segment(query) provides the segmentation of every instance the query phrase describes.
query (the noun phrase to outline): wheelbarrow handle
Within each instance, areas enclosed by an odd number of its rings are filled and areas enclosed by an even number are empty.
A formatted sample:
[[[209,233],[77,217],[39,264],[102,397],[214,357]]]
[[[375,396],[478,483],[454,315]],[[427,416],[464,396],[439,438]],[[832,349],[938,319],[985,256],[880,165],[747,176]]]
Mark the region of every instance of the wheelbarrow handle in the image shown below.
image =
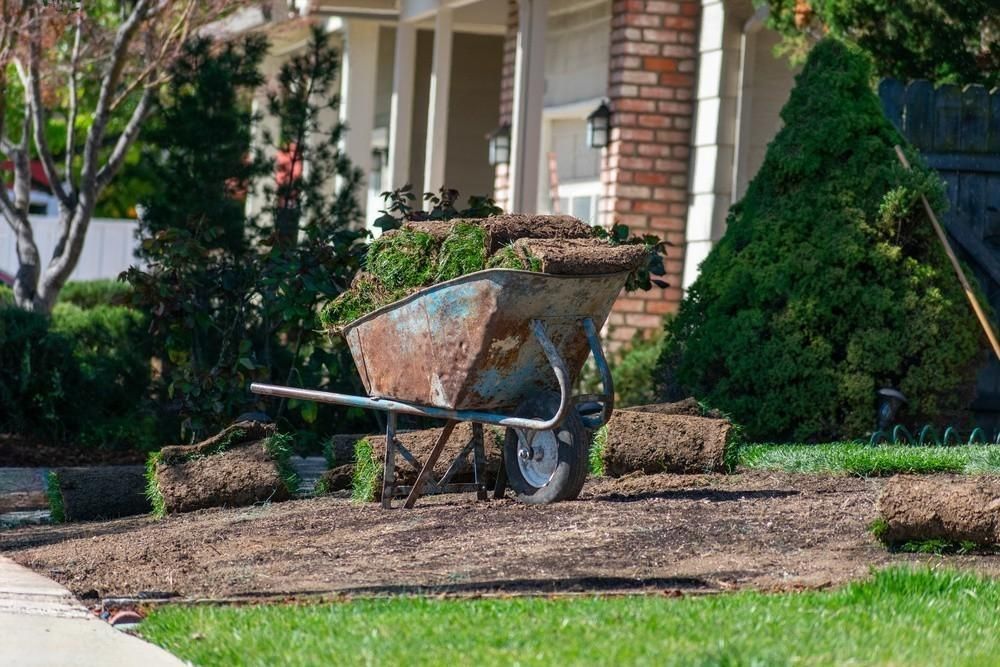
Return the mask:
[[[560,405],[555,415],[547,420],[541,420],[507,416],[475,410],[457,410],[421,405],[385,398],[374,398],[260,383],[252,383],[249,390],[254,394],[311,401],[392,412],[447,420],[476,422],[529,430],[549,430],[561,424],[572,403],[572,398],[568,371],[558,351],[545,332],[544,323],[534,319],[531,324],[532,330],[553,370],[560,388]]]

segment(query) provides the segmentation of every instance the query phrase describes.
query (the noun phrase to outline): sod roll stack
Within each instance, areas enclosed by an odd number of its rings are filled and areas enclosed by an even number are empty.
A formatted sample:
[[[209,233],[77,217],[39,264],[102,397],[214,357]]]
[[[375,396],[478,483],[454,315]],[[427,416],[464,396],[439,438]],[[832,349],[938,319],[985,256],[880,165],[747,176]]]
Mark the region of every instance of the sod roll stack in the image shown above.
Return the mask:
[[[357,275],[350,288],[325,306],[321,313],[323,324],[333,334],[354,320],[423,288],[481,270],[492,268],[516,269],[562,275],[594,275],[634,271],[649,260],[653,251],[642,238],[623,243],[595,236],[597,229],[569,216],[504,215],[488,218],[406,223],[401,229],[389,231],[371,244],[364,261],[364,270]]]
[[[607,425],[595,436],[595,444],[604,474],[616,477],[637,472],[646,474],[667,473],[696,473],[725,472],[727,452],[734,443],[735,433],[733,426],[727,419],[701,415],[697,405],[663,404],[616,410]]]
[[[47,494],[52,520],[56,522],[81,521],[107,519],[150,513],[152,506],[146,495],[146,484],[143,466],[133,466],[71,467],[53,469],[47,476]]]
[[[251,505],[259,502],[288,500],[297,489],[298,480],[289,463],[289,438],[276,433],[274,425],[246,421],[234,424],[217,435],[195,445],[165,447],[151,458],[147,468],[147,492],[152,501],[155,514],[178,513],[213,507],[231,507]]]
[[[1000,545],[1000,478],[987,476],[938,475],[930,476],[899,475],[888,480],[877,503],[878,512],[883,522],[880,538],[888,544],[899,544],[913,541],[940,540],[957,543],[971,542],[981,546]]]

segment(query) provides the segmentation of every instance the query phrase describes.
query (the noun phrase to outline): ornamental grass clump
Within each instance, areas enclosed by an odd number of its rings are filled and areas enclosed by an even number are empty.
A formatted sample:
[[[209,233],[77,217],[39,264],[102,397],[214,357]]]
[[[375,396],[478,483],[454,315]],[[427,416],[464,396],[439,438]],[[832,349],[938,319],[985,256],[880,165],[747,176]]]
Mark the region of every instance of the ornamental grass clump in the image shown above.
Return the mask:
[[[743,199],[730,209],[726,234],[712,250],[668,329],[657,373],[665,395],[693,395],[730,414],[752,440],[785,441],[835,440],[860,436],[873,427],[876,389],[893,386],[908,396],[907,417],[932,421],[943,412],[968,405],[982,346],[980,332],[944,252],[919,204],[923,193],[939,211],[944,201],[941,182],[910,148],[911,173],[898,163],[893,146],[906,142],[884,116],[871,87],[871,63],[860,51],[829,38],[814,47],[781,114],[785,125],[769,146],[764,162]]]

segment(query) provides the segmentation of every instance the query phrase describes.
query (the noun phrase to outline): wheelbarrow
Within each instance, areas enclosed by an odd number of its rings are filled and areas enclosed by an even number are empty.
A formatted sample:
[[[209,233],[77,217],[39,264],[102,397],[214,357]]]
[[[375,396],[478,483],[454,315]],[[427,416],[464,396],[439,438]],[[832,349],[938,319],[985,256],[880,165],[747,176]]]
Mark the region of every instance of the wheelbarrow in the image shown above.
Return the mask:
[[[250,385],[255,394],[381,410],[388,413],[381,504],[390,509],[393,499],[406,496],[404,507],[411,507],[422,493],[476,492],[480,500],[487,499],[483,425],[506,427],[501,463],[493,495],[502,498],[508,485],[521,502],[540,504],[577,497],[587,475],[590,433],[607,422],[613,409],[614,386],[598,335],[628,274],[566,276],[493,268],[431,286],[351,322],[343,331],[368,397],[257,383]],[[426,461],[418,461],[397,438],[397,415],[406,414],[448,420]],[[438,480],[432,472],[456,424],[463,421],[472,423],[472,437]],[[593,355],[603,388],[600,394],[574,396],[571,390],[588,356]],[[397,457],[418,472],[412,487],[396,483]],[[450,483],[471,457],[473,484]]]

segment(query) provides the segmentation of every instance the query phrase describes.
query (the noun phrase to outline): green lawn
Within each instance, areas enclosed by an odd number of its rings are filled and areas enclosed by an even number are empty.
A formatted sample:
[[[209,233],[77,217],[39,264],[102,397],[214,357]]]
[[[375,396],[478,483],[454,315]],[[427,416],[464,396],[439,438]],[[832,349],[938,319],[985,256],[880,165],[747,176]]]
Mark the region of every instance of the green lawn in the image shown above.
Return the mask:
[[[880,476],[898,473],[926,473],[943,472],[966,473],[1000,473],[1000,445],[974,445],[942,447],[926,446],[886,445],[874,446],[856,443],[832,443],[812,445],[789,445],[755,444],[741,445],[736,453],[737,468],[775,470],[794,472],[846,473],[867,476]]]
[[[911,571],[899,568],[879,572],[870,579],[832,591],[781,594],[741,593],[685,598],[643,597],[553,599],[535,598],[456,600],[407,597],[305,606],[206,607],[167,606],[157,611],[140,626],[143,636],[197,665],[311,665],[334,664],[436,665],[509,664],[532,665],[772,665],[795,664],[995,665],[1000,648],[1000,582],[948,571]]]

